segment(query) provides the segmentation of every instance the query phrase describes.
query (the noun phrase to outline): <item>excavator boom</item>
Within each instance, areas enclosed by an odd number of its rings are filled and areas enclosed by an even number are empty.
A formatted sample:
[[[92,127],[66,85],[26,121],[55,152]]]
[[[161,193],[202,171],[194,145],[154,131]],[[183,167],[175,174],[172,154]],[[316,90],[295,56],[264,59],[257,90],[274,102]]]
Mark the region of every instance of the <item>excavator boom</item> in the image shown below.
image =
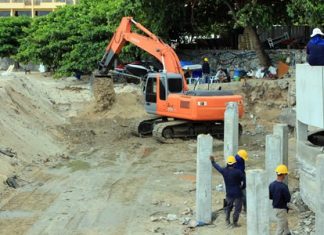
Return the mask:
[[[139,23],[135,21],[132,17],[123,17],[120,24],[107,47],[105,53],[103,57],[99,63],[99,72],[103,74],[107,73],[109,68],[111,67],[114,60],[115,56],[119,54],[127,41],[133,44],[147,52],[156,58],[163,66],[163,72],[174,73],[180,74],[183,78],[183,82],[184,90],[188,90],[187,85],[181,65],[177,55],[172,48],[161,40],[155,35]],[[144,33],[144,35],[132,32],[131,27],[133,25],[135,26]]]

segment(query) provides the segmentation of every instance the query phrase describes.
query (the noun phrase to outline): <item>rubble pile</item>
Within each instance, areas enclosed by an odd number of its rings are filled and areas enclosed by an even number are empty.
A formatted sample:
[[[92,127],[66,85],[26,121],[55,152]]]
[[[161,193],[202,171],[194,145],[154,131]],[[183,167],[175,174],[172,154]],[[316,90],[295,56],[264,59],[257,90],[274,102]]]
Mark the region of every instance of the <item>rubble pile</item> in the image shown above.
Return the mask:
[[[310,210],[303,212],[299,215],[299,219],[298,228],[292,232],[294,233],[292,234],[299,235],[314,235],[315,233],[315,213]]]
[[[311,235],[315,234],[315,213],[308,208],[306,204],[302,201],[299,190],[297,191],[292,194],[292,199],[291,201],[292,203],[300,213],[299,214],[299,218],[298,227],[293,232],[293,234],[300,235]]]

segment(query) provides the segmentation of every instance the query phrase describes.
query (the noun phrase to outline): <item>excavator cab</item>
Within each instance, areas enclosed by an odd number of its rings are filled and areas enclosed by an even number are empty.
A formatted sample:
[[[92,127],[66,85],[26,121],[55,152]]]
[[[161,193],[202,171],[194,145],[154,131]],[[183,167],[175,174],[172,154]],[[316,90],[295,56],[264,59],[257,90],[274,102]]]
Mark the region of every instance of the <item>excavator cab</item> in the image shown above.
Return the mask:
[[[161,106],[160,104],[166,103],[169,94],[183,94],[183,79],[181,74],[171,73],[150,73],[147,77],[144,91],[145,97],[145,108],[147,113],[153,114],[157,114],[157,110],[162,107],[157,107],[157,105]]]

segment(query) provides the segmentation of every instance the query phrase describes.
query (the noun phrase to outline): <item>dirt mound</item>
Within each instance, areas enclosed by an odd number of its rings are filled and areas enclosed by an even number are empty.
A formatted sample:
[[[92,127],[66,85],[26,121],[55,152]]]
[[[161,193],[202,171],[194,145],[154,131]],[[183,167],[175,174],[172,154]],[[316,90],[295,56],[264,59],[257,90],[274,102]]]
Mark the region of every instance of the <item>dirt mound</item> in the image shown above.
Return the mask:
[[[94,111],[97,112],[101,112],[107,110],[109,110],[115,101],[116,97],[112,79],[102,78],[95,78],[93,82],[93,91],[94,97],[96,102]]]
[[[116,101],[109,112],[107,112],[105,116],[108,117],[115,117],[117,116],[121,118],[134,118],[141,117],[146,114],[144,106],[142,100],[143,100],[143,96],[135,91],[130,93],[126,92],[116,94]]]
[[[9,147],[17,151],[19,158],[29,162],[38,154],[40,155],[53,154],[57,152],[58,148],[50,135],[51,135],[50,127],[65,120],[52,109],[53,105],[45,93],[43,81],[31,80],[23,76],[15,78],[8,78],[0,80],[1,87],[0,92],[0,103],[1,107],[0,120],[0,130],[2,134],[1,143],[4,147]]]
[[[288,94],[289,82],[285,80],[279,80],[277,81],[261,81],[246,85],[248,86],[243,87],[243,91],[245,95],[245,101],[251,105],[257,104],[260,103],[266,103],[267,106],[271,106],[269,105],[275,106],[286,105],[288,100]]]
[[[91,103],[78,115],[78,119],[81,119],[87,121],[94,121],[100,119],[110,119],[118,121],[123,120],[129,120],[131,123],[131,120],[141,118],[146,115],[146,112],[144,106],[143,94],[142,93],[140,87],[132,84],[121,85],[117,84],[119,85],[114,85],[113,90],[108,91],[102,87],[98,87],[94,91],[94,95],[95,101]],[[109,85],[108,89],[111,89],[112,83],[108,80]],[[100,86],[101,81],[96,85]],[[124,124],[128,126],[128,123]],[[107,81],[103,81],[106,82],[107,86]]]
[[[35,78],[30,78],[21,73],[17,72],[7,76],[0,76],[0,104],[1,108],[0,117],[0,130],[1,134],[0,141],[0,149],[12,148],[18,155],[14,157],[9,157],[0,153],[0,181],[7,176],[14,174],[20,174],[22,168],[29,164],[33,163],[38,164],[56,154],[64,152],[66,148],[55,139],[56,133],[56,126],[66,122],[70,113],[76,115],[78,107],[73,104],[88,101],[90,96],[88,90],[81,89],[63,89],[71,85],[77,86],[76,82],[64,82],[43,77]],[[61,110],[63,106],[66,110],[68,104],[69,111]]]

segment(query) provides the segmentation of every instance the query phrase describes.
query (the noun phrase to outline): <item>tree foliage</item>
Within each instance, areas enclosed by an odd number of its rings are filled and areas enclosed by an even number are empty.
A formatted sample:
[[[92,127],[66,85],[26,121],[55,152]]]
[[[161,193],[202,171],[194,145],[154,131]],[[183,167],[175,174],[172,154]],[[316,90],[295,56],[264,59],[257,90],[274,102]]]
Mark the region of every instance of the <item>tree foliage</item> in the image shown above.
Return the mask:
[[[98,62],[103,54],[107,42],[114,32],[118,24],[123,13],[118,10],[125,1],[121,0],[117,0],[111,1],[103,0],[101,1],[85,1],[75,6],[65,6],[44,17],[35,18],[32,23],[30,28],[25,31],[28,36],[21,40],[21,44],[18,55],[15,57],[22,62],[27,62],[42,63],[58,75],[68,75],[75,72],[91,73],[96,67]]]
[[[271,26],[275,24],[289,24],[289,19],[286,12],[287,0],[270,1],[266,0],[216,0],[216,3],[221,11],[226,13],[230,18],[227,17],[228,22],[227,23],[228,26],[237,27],[267,27]],[[227,9],[223,8],[226,7]]]
[[[324,24],[324,2],[319,0],[291,0],[291,1],[287,6],[287,10],[288,14],[291,18],[293,23],[296,25],[307,25],[311,26],[318,27]]]
[[[26,17],[5,17],[0,20],[0,57],[8,57],[15,56],[18,51],[19,45],[19,40],[27,36],[24,30],[25,28],[29,27],[31,20],[30,18]]]

